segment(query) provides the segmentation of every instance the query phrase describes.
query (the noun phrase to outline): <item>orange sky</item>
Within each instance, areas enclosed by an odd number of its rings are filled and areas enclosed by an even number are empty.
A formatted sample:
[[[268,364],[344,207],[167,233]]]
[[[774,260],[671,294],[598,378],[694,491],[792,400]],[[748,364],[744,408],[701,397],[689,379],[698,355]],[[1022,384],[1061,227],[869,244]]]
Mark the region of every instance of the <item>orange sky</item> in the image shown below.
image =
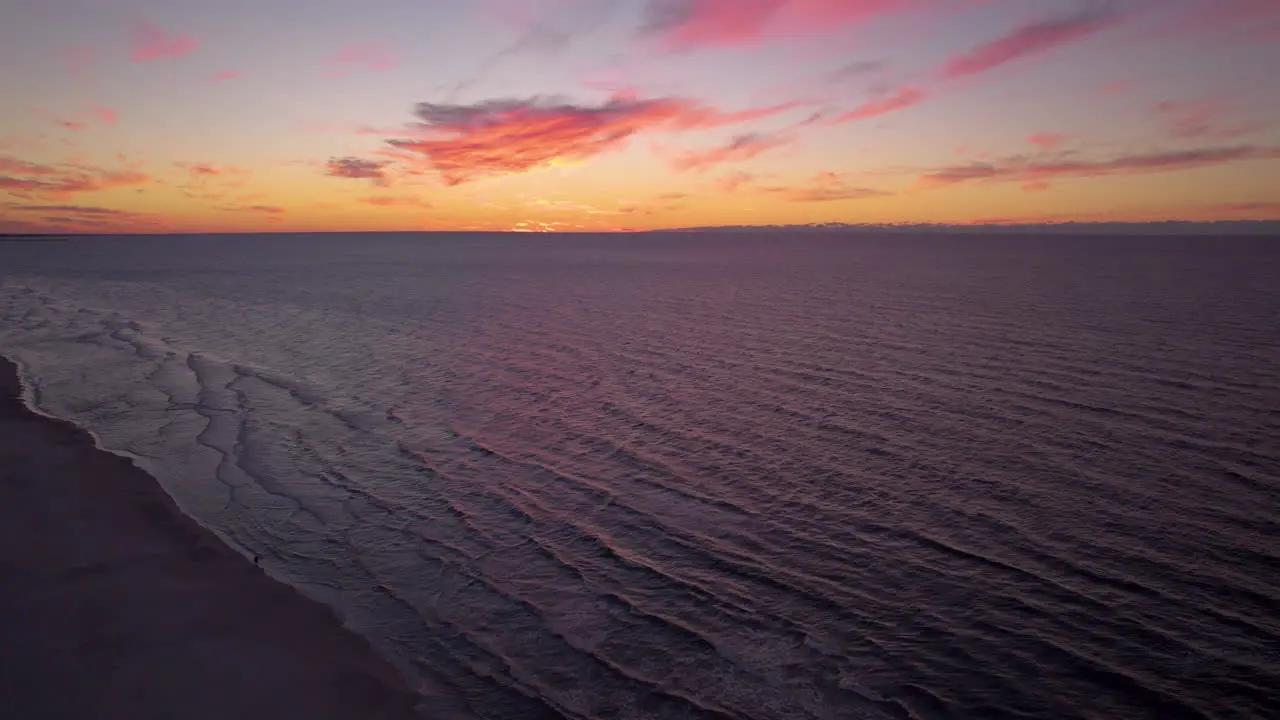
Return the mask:
[[[0,98],[0,232],[194,232],[461,229],[596,230],[760,224],[1280,218],[1280,75],[1280,7],[1274,0],[1016,0],[441,0],[435,3],[242,0],[195,2],[47,0],[6,11],[0,27]]]

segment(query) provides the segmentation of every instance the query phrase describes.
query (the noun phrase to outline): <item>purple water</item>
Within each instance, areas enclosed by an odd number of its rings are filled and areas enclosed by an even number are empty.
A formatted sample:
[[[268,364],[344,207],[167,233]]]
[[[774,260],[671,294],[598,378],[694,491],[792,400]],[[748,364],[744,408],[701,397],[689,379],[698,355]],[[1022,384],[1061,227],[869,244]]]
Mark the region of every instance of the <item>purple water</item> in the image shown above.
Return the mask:
[[[80,239],[54,243],[0,243],[0,352],[21,362],[38,408],[90,428],[105,447],[133,455],[195,516],[303,591],[327,603],[438,698],[441,715],[501,718],[1263,718],[1280,716],[1280,365],[1280,242],[1264,239],[782,235],[484,236],[419,234]]]

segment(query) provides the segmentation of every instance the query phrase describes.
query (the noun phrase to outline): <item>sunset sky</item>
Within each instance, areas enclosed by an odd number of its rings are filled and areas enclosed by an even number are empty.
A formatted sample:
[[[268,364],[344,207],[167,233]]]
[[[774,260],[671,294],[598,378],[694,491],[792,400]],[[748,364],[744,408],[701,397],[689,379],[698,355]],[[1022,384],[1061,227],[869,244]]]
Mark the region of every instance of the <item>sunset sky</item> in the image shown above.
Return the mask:
[[[192,232],[458,229],[599,230],[745,224],[1208,219],[1280,218],[1280,0],[244,0],[0,0],[0,232]]]

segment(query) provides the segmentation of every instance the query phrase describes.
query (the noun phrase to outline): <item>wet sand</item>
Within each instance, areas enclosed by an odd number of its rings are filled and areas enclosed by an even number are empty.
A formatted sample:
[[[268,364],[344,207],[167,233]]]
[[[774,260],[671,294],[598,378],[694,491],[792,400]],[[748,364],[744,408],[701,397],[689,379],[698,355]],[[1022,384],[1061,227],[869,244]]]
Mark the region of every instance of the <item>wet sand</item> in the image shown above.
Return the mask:
[[[359,718],[363,720],[413,718],[419,699],[361,637],[345,630],[331,611],[272,579],[179,510],[154,479],[125,459],[97,449],[89,435],[71,425],[34,414],[22,404],[15,366],[0,358],[0,717],[32,720],[48,718],[211,719]]]

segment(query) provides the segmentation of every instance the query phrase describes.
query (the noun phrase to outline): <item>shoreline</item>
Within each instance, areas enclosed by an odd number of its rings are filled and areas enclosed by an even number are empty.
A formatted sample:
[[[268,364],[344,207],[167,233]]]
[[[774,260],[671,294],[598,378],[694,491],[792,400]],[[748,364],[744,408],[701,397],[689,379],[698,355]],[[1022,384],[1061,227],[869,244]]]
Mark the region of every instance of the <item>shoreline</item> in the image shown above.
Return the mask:
[[[182,510],[157,481],[127,458],[99,448],[87,430],[28,408],[17,366],[0,355],[0,586],[0,706],[23,718],[280,718],[349,718],[397,720],[421,717],[423,698],[411,691],[398,671],[361,636],[343,627],[332,610],[273,578]]]

